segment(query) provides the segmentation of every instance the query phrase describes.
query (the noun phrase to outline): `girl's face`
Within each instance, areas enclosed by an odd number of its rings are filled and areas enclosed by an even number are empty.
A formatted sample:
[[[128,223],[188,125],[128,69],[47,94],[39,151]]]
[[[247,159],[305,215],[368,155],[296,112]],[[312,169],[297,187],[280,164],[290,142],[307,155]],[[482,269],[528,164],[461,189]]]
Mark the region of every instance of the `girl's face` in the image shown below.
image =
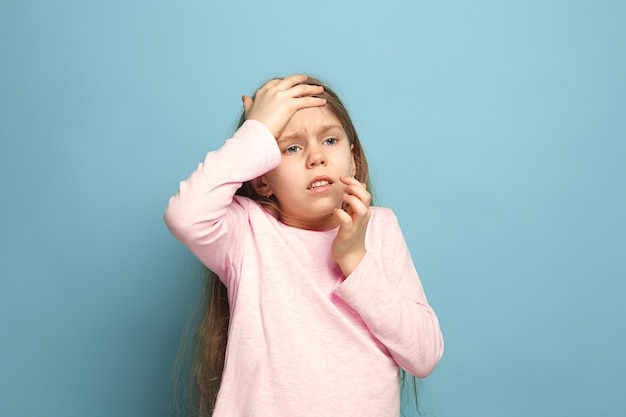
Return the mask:
[[[255,181],[255,187],[260,194],[273,194],[277,199],[281,212],[281,219],[285,224],[299,228],[315,230],[325,230],[338,226],[337,220],[333,213],[335,208],[341,208],[344,184],[340,182],[339,176],[354,176],[356,169],[352,149],[348,138],[337,117],[325,106],[298,110],[278,138],[277,143],[282,154],[282,161],[280,165]]]

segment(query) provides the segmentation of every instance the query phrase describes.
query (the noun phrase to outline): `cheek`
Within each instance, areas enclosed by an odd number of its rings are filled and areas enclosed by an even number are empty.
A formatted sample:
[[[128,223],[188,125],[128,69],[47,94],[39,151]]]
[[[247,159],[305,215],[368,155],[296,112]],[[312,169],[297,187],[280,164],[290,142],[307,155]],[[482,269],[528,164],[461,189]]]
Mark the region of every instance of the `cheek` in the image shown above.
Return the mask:
[[[283,161],[280,166],[269,172],[265,176],[269,185],[272,187],[276,187],[281,188],[289,183],[288,179],[294,176],[293,169],[289,164],[285,164]]]
[[[355,162],[354,158],[352,154],[350,154],[347,159],[346,164],[346,170],[349,174],[349,176],[354,176],[355,174]]]
[[[343,168],[340,168],[349,175],[352,175],[353,167],[354,163],[354,159],[352,151],[350,148],[347,147],[342,149],[334,155],[334,160],[337,165],[337,167],[345,167],[345,171]]]

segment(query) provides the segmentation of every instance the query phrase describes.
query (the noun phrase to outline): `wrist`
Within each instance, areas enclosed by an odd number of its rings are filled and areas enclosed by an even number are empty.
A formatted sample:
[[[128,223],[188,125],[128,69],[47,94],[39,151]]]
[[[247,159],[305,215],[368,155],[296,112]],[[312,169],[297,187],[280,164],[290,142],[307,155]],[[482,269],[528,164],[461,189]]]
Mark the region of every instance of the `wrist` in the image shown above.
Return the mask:
[[[356,269],[366,253],[365,249],[359,251],[352,254],[345,256],[339,261],[337,263],[342,271],[346,278]]]

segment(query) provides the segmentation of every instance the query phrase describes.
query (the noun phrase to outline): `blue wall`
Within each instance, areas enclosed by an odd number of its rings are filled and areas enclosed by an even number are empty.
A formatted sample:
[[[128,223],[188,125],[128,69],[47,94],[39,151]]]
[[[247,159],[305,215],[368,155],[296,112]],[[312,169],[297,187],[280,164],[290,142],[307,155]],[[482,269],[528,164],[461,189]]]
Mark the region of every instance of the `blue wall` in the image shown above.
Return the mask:
[[[168,233],[160,218],[168,198],[208,150],[216,149],[228,136],[240,110],[240,99],[268,77],[304,71],[328,79],[346,99],[368,151],[380,204],[395,208],[431,302],[439,314],[446,339],[446,353],[437,371],[421,383],[424,412],[439,417],[575,416],[616,415],[623,411],[626,388],[626,278],[626,4],[622,1],[487,1],[319,2],[306,7],[290,1],[276,2],[4,0],[0,1],[0,416],[165,416],[171,366],[197,284],[195,260]]]

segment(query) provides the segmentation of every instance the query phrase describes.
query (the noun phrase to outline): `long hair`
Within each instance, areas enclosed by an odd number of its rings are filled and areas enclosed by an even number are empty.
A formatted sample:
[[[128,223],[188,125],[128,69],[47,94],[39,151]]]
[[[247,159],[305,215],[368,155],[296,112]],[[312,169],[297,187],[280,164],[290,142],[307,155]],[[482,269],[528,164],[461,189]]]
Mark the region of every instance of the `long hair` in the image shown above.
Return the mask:
[[[187,393],[186,397],[178,400],[184,403],[182,407],[177,407],[177,411],[193,417],[209,417],[213,413],[223,373],[228,333],[228,327],[230,316],[227,289],[217,275],[203,266],[204,286],[201,309],[196,325],[196,330],[191,341],[193,352],[189,355],[182,354],[191,362],[189,376],[189,386],[183,388]],[[310,76],[303,84],[324,86],[324,91],[318,97],[326,99],[326,106],[340,122],[351,145],[356,167],[355,178],[366,184],[369,192],[374,196],[369,179],[369,174],[367,160],[356,130],[347,110],[335,92],[326,84]],[[256,193],[251,181],[247,181],[236,191],[236,195],[246,197],[255,201],[280,221],[281,215],[279,203],[274,196],[267,197]],[[238,128],[246,121],[243,113],[236,128]],[[404,384],[405,374],[402,370],[402,380]]]

